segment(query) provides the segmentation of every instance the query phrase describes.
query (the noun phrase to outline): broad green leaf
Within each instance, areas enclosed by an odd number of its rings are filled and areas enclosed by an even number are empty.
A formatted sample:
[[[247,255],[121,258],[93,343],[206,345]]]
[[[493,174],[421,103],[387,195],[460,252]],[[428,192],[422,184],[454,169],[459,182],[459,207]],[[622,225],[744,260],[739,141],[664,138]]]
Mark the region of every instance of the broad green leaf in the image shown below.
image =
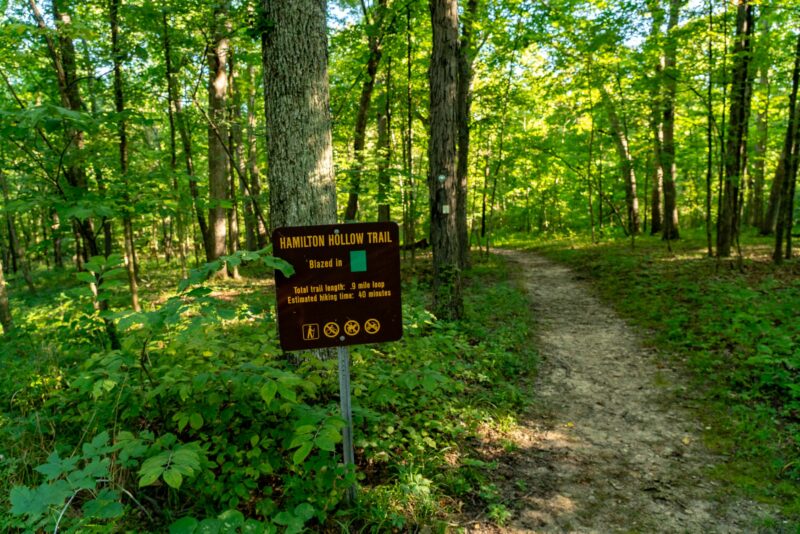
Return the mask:
[[[180,472],[174,468],[164,471],[163,476],[164,481],[172,488],[179,489],[182,483],[183,478]]]
[[[261,396],[265,403],[269,404],[274,398],[277,392],[277,384],[274,380],[269,380],[260,388],[259,392]]]
[[[299,464],[303,462],[311,452],[313,445],[311,441],[307,441],[302,444],[295,452],[292,456],[294,464]]]

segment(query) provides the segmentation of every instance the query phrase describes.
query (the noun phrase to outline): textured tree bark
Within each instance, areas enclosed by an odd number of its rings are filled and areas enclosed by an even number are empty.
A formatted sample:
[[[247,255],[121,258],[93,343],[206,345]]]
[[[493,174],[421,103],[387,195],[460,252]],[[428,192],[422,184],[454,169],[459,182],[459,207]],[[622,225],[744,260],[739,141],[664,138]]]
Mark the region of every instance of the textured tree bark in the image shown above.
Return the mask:
[[[133,233],[131,216],[128,207],[130,203],[128,192],[128,155],[126,121],[123,116],[125,111],[122,72],[121,53],[119,38],[119,14],[120,0],[111,0],[109,7],[111,30],[111,49],[113,61],[115,106],[116,111],[119,115],[118,130],[120,165],[120,170],[125,190],[123,197],[125,202],[123,218],[123,226],[125,257],[125,262],[132,307],[137,312],[141,311],[138,295],[138,288],[135,264]]]
[[[458,58],[459,37],[457,0],[430,0],[430,7],[433,36],[433,46],[429,70],[430,92],[430,128],[428,152],[429,165],[428,178],[430,212],[431,242],[433,254],[433,296],[434,312],[442,318],[457,319],[463,315],[463,303],[461,291],[460,256],[458,229],[456,219],[457,199],[456,150],[457,124]]]
[[[228,1],[217,4],[214,10],[214,14],[212,43],[208,50],[209,83],[208,88],[208,113],[209,119],[208,136],[209,208],[209,219],[207,261],[212,261],[224,255],[226,250],[227,224],[227,209],[224,204],[229,198],[228,159],[224,144],[228,137],[227,115],[228,71],[227,72],[230,49],[230,41],[227,36],[230,25],[228,18]]]
[[[270,223],[273,227],[336,223],[336,202],[333,163],[327,64],[326,2],[322,0],[298,0],[291,2],[280,0],[264,0],[264,17],[272,23],[262,38],[262,60],[265,76],[265,111],[267,127],[268,177],[270,192]]]
[[[359,106],[355,124],[353,147],[354,151],[354,161],[355,165],[350,174],[350,189],[344,217],[345,221],[351,221],[356,220],[358,213],[358,202],[361,186],[361,177],[364,171],[364,152],[367,120],[378,68],[382,54],[381,44],[383,36],[382,24],[386,9],[387,0],[379,0],[375,15],[375,19],[372,24],[368,24],[367,29],[369,53],[367,64],[366,78],[363,83],[359,101]],[[369,13],[364,9],[364,19],[368,19]]]
[[[668,241],[679,237],[677,203],[677,195],[675,182],[677,175],[675,160],[674,125],[675,113],[675,103],[677,88],[677,75],[676,62],[677,44],[674,29],[678,26],[681,0],[670,0],[667,32],[664,57],[664,88],[663,113],[663,141],[661,153],[661,160],[664,174],[663,183],[664,204],[662,238]]]
[[[458,129],[457,191],[456,212],[459,243],[459,268],[465,269],[469,262],[469,240],[467,218],[467,200],[471,117],[470,112],[472,96],[473,64],[476,52],[472,43],[475,19],[478,11],[478,0],[468,0],[462,24],[458,61],[457,125]]]
[[[3,268],[2,258],[0,258],[0,325],[2,325],[4,333],[9,334],[13,329],[13,322],[10,310],[9,302]]]
[[[626,189],[627,225],[629,234],[634,235],[639,233],[639,213],[636,178],[626,130],[617,113],[613,101],[605,88],[600,84],[600,90],[605,108],[614,133],[613,137],[620,161],[620,169]]]
[[[732,76],[729,125],[726,143],[725,164],[725,178],[722,192],[721,211],[719,215],[719,228],[717,236],[717,256],[722,257],[730,257],[731,247],[739,231],[739,218],[740,210],[739,197],[742,177],[746,162],[746,143],[748,119],[750,114],[751,88],[752,79],[749,73],[749,66],[752,58],[751,47],[751,37],[753,29],[753,9],[748,0],[739,0],[737,10],[737,27]]]

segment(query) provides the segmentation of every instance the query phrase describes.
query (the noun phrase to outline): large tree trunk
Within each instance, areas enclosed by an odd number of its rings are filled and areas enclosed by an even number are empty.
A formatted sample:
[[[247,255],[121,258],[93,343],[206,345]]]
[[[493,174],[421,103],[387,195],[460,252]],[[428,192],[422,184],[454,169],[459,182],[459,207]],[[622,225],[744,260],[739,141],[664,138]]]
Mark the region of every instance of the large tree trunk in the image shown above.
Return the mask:
[[[674,125],[675,119],[675,103],[677,88],[677,73],[676,64],[677,40],[674,31],[678,24],[681,0],[670,0],[668,23],[664,57],[664,97],[662,106],[663,114],[663,142],[661,150],[661,162],[664,174],[663,183],[664,204],[662,238],[666,240],[679,239],[676,183],[677,173],[675,162]]]
[[[467,200],[470,134],[470,112],[472,96],[473,64],[475,57],[475,51],[472,43],[475,19],[478,11],[478,0],[468,0],[462,23],[462,30],[458,58],[458,75],[457,114],[458,140],[456,221],[458,231],[460,268],[465,269],[468,263],[469,241],[467,218]]]
[[[125,112],[121,59],[121,50],[119,40],[119,14],[120,0],[111,0],[109,5],[110,9],[111,38],[112,46],[111,50],[113,60],[115,107],[119,117],[118,124],[118,130],[120,165],[120,169],[125,189],[123,198],[125,202],[123,218],[123,227],[126,269],[131,297],[132,308],[137,312],[141,311],[138,296],[138,289],[135,265],[134,245],[131,215],[129,211],[130,199],[127,191],[128,185],[128,154],[126,121],[124,117]]]
[[[430,92],[430,131],[428,151],[429,167],[428,178],[434,275],[433,280],[434,311],[442,318],[454,319],[463,316],[463,303],[461,291],[460,252],[456,218],[457,204],[456,145],[457,123],[456,117],[458,81],[458,48],[459,44],[458,9],[457,0],[431,0],[430,7],[433,32],[433,46],[429,70]]]
[[[719,214],[719,229],[717,237],[717,256],[728,257],[731,253],[731,247],[739,233],[739,218],[740,210],[739,197],[742,177],[746,161],[746,138],[751,96],[751,79],[749,66],[751,61],[751,40],[753,21],[753,9],[748,0],[739,0],[737,12],[737,37],[733,52],[734,56],[732,76],[729,122],[725,155],[725,178],[722,191],[721,210]]]
[[[280,0],[264,0],[264,17],[272,23],[262,38],[262,60],[265,77],[265,112],[267,124],[268,178],[270,193],[270,224],[272,228],[314,224],[331,224],[336,222],[336,202],[333,166],[327,63],[326,2],[317,0],[295,0],[291,3]]]
[[[212,261],[224,255],[226,250],[227,222],[227,209],[224,204],[229,199],[228,157],[224,144],[228,140],[227,111],[228,73],[227,69],[230,50],[229,27],[227,1],[217,4],[214,10],[212,43],[208,50],[209,83],[208,88],[208,114],[209,118],[208,133],[209,212],[208,246],[206,252],[208,261]]]
[[[620,161],[620,167],[622,176],[626,189],[627,223],[628,233],[632,235],[639,233],[639,215],[636,178],[626,130],[616,111],[615,106],[607,90],[601,85],[600,90],[605,108],[614,133],[613,137]]]

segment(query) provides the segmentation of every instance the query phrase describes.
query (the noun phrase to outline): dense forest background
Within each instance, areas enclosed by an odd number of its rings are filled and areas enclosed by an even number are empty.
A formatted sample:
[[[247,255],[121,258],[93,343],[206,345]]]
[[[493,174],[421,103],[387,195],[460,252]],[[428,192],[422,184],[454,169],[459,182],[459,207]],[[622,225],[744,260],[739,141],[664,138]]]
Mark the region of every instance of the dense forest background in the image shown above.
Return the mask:
[[[0,420],[7,424],[4,492],[11,514],[1,518],[8,529],[139,521],[155,529],[184,517],[183,527],[231,509],[214,521],[256,521],[297,532],[308,521],[403,525],[442,516],[426,477],[444,464],[413,469],[413,461],[463,433],[448,418],[468,411],[476,425],[521,401],[512,386],[488,387],[516,374],[525,334],[511,331],[481,350],[499,360],[454,364],[482,340],[484,325],[470,314],[492,302],[524,306],[502,279],[503,267],[479,252],[515,239],[581,236],[592,244],[624,237],[667,251],[689,240],[709,257],[743,259],[742,241],[759,240],[759,254],[777,264],[792,257],[800,126],[797,92],[800,81],[800,3],[745,0],[466,0],[328,1],[326,29],[293,25],[298,71],[282,70],[270,36],[283,21],[272,4],[234,0],[173,0],[157,3],[136,0],[0,2],[0,319],[4,333],[5,390],[13,400]],[[356,423],[393,430],[362,430],[362,484],[376,487],[358,513],[337,516],[344,489],[356,476],[334,461],[340,424],[324,361],[291,366],[279,355],[264,281],[281,262],[270,256],[269,233],[278,225],[333,221],[397,220],[406,247],[408,340],[385,353],[396,365],[373,370]],[[296,80],[327,85],[316,105],[330,114],[331,147],[317,145],[314,120],[298,120],[310,129],[284,128],[273,118],[293,116],[269,83]],[[787,357],[756,396],[774,410],[785,436],[797,436],[797,361]],[[282,188],[299,156],[282,157],[276,139],[290,138],[317,171],[334,173],[327,202]],[[503,508],[479,480],[482,464],[473,459],[434,484],[503,518]],[[485,391],[483,415],[450,399],[464,387]],[[448,407],[432,415],[422,401],[386,397],[397,385]],[[781,473],[796,476],[796,440],[783,441]],[[433,244],[434,313],[425,312],[430,264],[420,240]],[[421,419],[395,434],[390,415],[401,405]],[[792,332],[761,358],[796,354]],[[326,76],[300,68],[315,52],[328,60]],[[437,361],[423,371],[410,366],[416,350]],[[432,100],[441,88],[449,107],[447,122]],[[319,9],[318,2],[298,2],[297,11]],[[333,151],[330,170],[319,154]],[[463,319],[459,328],[436,319]]]

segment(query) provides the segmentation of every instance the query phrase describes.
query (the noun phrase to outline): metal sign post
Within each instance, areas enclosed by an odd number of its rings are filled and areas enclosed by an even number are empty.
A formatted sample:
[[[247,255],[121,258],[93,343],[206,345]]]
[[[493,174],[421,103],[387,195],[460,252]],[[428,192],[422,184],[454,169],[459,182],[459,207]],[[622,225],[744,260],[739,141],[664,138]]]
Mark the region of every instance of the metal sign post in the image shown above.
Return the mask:
[[[340,395],[340,408],[342,417],[345,421],[345,425],[342,431],[343,443],[343,451],[344,461],[346,468],[354,467],[354,457],[353,434],[351,399],[350,374],[349,349],[341,346],[337,348],[338,358]],[[347,496],[348,502],[354,502],[356,493],[355,485],[348,487]]]

